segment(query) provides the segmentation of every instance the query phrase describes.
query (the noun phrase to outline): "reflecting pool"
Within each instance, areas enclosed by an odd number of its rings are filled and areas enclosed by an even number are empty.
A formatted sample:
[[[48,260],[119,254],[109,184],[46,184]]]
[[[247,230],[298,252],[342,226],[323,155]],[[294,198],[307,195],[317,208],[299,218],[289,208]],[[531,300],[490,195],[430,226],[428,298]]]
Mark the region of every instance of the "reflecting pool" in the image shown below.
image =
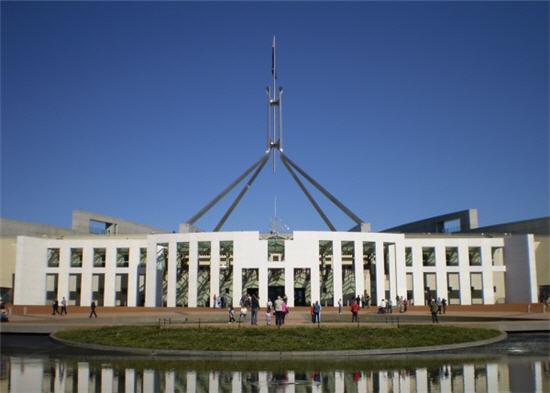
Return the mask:
[[[184,360],[173,358],[151,358],[88,352],[63,348],[48,343],[44,347],[22,348],[3,344],[0,373],[0,391],[5,392],[224,392],[238,393],[245,392],[318,393],[322,392],[392,392],[396,393],[415,392],[550,392],[550,361],[547,356],[549,335],[525,336],[523,340],[516,337],[501,343],[479,349],[474,353],[463,351],[417,356],[335,360],[313,359],[302,361],[248,361]]]

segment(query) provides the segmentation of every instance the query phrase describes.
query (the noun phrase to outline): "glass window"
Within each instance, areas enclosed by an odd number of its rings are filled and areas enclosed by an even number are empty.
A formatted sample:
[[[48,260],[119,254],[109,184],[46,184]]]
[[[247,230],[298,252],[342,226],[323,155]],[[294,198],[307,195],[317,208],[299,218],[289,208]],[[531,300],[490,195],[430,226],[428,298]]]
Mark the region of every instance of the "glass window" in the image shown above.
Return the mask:
[[[48,248],[47,253],[47,266],[50,267],[59,267],[60,253],[60,249],[58,248]]]
[[[458,248],[456,247],[446,247],[446,265],[449,266],[458,266],[459,262],[458,261]]]
[[[405,258],[406,266],[410,267],[413,265],[412,248],[410,247],[405,247]]]
[[[481,248],[479,247],[469,247],[469,265],[472,266],[481,266]]]
[[[427,267],[435,266],[435,248],[431,247],[423,247],[422,250],[423,262],[423,266],[429,266]]]
[[[106,249],[104,248],[94,248],[93,253],[94,251],[94,259],[93,266],[96,267],[105,267],[106,263]]]
[[[117,267],[128,267],[129,265],[129,248],[117,248]]]
[[[83,253],[83,252],[82,248],[71,248],[71,267],[82,267]]]

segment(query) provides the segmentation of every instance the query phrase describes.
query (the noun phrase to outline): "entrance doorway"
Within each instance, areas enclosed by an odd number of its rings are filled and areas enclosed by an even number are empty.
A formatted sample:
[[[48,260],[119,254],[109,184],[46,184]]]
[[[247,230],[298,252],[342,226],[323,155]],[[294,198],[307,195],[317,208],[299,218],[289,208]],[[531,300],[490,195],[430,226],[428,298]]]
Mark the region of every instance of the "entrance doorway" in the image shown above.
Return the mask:
[[[273,303],[278,296],[279,296],[283,298],[285,294],[285,287],[283,286],[269,286],[268,289],[268,297]]]
[[[294,288],[294,305],[297,306],[307,306],[306,295],[306,289],[304,288]]]

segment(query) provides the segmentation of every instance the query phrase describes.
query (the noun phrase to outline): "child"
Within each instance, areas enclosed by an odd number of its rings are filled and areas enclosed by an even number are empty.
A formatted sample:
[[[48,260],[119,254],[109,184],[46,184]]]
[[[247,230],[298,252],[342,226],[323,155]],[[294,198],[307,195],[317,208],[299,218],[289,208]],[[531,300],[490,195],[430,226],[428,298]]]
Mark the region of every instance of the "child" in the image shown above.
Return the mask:
[[[247,310],[246,306],[242,306],[240,311],[239,320],[239,321],[246,320]]]
[[[230,324],[234,322],[235,322],[235,312],[233,307],[231,305],[228,310],[229,314],[229,321],[228,323]]]
[[[266,322],[268,326],[271,326],[272,316],[272,309],[269,303],[268,304],[266,310]]]

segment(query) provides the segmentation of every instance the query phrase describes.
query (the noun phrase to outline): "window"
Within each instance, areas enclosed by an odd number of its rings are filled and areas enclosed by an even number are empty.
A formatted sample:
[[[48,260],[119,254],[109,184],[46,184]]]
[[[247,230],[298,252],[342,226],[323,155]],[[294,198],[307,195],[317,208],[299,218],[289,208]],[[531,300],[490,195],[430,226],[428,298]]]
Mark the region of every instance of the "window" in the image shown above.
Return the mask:
[[[431,247],[424,247],[422,248],[423,266],[431,267],[435,266],[435,248]]]
[[[71,248],[71,267],[82,267],[83,253],[83,252],[82,248]]]
[[[410,247],[405,247],[405,259],[406,265],[407,267],[411,267],[413,265],[412,248]]]
[[[94,257],[93,266],[96,267],[105,267],[106,263],[106,249],[104,248],[94,248],[93,253],[94,253]]]
[[[472,304],[483,304],[483,286],[482,273],[470,273],[471,289],[471,300]]]
[[[458,248],[456,247],[446,247],[446,265],[449,266],[458,266]]]
[[[47,274],[46,277],[46,303],[50,303],[54,302],[57,298],[58,282],[58,274]]]
[[[128,267],[129,265],[129,248],[117,248],[117,267]]]
[[[59,267],[60,252],[60,248],[48,248],[47,253],[47,266],[50,267]]]
[[[140,248],[140,256],[139,267],[144,267],[146,266],[147,256],[147,248]]]
[[[276,237],[268,239],[268,261],[275,262],[279,262],[284,261],[285,257],[285,243],[284,238]]]
[[[469,247],[469,265],[472,266],[481,266],[481,248],[479,247]]]

